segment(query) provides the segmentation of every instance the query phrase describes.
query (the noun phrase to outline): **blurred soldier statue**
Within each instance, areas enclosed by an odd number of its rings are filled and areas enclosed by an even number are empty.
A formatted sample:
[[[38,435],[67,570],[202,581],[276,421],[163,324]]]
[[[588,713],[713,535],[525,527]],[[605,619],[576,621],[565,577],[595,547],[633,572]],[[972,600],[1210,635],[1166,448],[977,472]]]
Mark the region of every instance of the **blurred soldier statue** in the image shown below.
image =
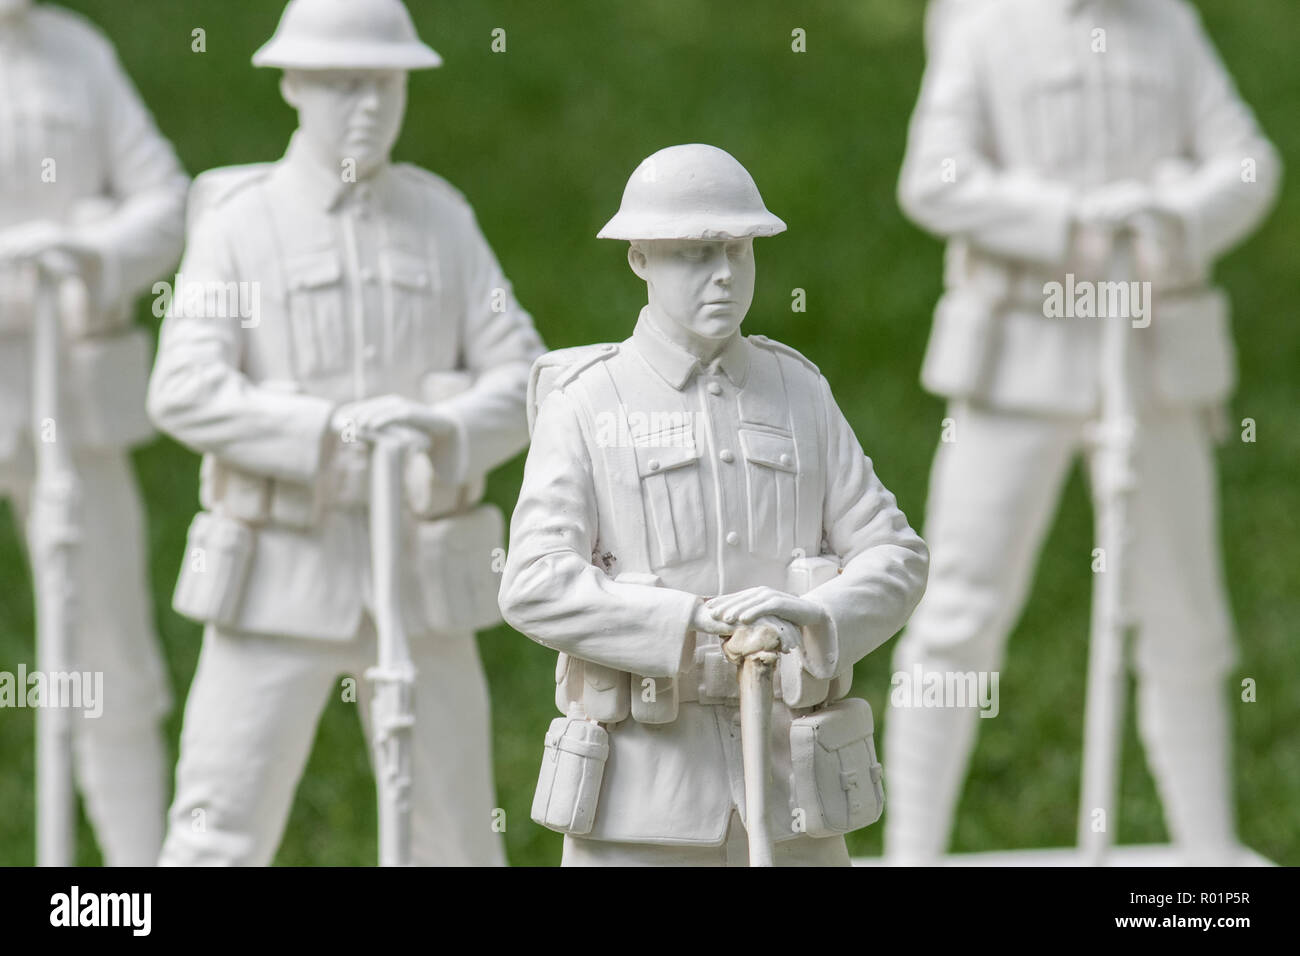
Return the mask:
[[[28,0],[0,0],[0,331],[0,495],[9,498],[17,515],[27,518],[34,576],[42,586],[42,528],[36,527],[33,483],[38,442],[59,442],[76,482],[69,503],[77,518],[66,537],[75,543],[67,588],[56,588],[74,611],[65,664],[84,674],[102,674],[103,710],[97,720],[77,716],[70,722],[76,777],[107,865],[144,865],[157,858],[165,815],[167,764],[160,722],[170,707],[170,691],[155,632],[148,582],[142,506],[128,451],[153,435],[145,414],[145,386],[152,347],[148,333],[133,325],[131,301],[174,264],[180,252],[184,198],[188,182],[169,143],[161,136],[106,37],[80,16],[50,5],[33,6]],[[63,310],[55,348],[62,381],[59,420],[46,422],[40,436],[32,435],[33,345],[38,300],[62,275],[85,289],[84,308]],[[64,792],[67,808],[38,808],[71,821],[71,791]],[[60,857],[72,848],[61,840]]]
[[[847,699],[853,664],[899,630],[924,590],[927,550],[878,478],[815,365],[786,345],[738,331],[754,297],[753,238],[781,233],[786,225],[766,209],[752,178],[730,154],[708,145],[682,145],[661,150],[641,163],[628,182],[619,211],[598,236],[629,241],[628,263],[647,286],[648,301],[626,341],[553,352],[534,366],[529,408],[536,420],[500,592],[502,614],[519,631],[560,653],[556,702],[563,715],[550,725],[533,819],[564,834],[564,865],[744,865],[747,828],[769,827],[778,864],[848,864],[844,833],[875,821],[883,798],[867,702]],[[747,818],[737,664],[752,656],[779,654],[777,701],[770,708],[768,820]]]
[[[1274,199],[1280,173],[1277,155],[1240,98],[1190,5],[1181,0],[969,0],[932,47],[899,185],[901,207],[920,226],[948,240],[944,287],[922,373],[926,388],[949,399],[948,421],[934,463],[925,533],[935,558],[929,590],[895,652],[896,672],[946,673],[997,670],[1009,632],[1021,612],[1039,549],[1073,458],[1087,452],[1098,494],[1095,418],[1100,405],[1102,302],[1129,302],[1139,438],[1134,445],[1131,577],[1139,727],[1175,844],[1193,860],[1230,860],[1237,849],[1229,779],[1229,731],[1224,682],[1236,656],[1219,554],[1214,450],[1235,376],[1226,297],[1210,280],[1214,261],[1254,230]],[[892,804],[885,853],[897,862],[930,862],[943,853],[978,722],[974,708],[892,709],[887,732]],[[1113,256],[1124,236],[1137,279],[1121,288]],[[1094,571],[1105,574],[1105,554],[1094,556]]]
[[[389,159],[405,115],[407,71],[438,67],[440,57],[421,41],[401,0],[290,0],[275,36],[254,56],[254,65],[284,69],[281,92],[299,114],[299,127],[280,162],[212,171],[197,179],[191,198],[188,246],[150,386],[149,411],[158,426],[203,455],[201,498],[174,601],[177,610],[206,624],[202,651],[188,702],[163,864],[268,864],[276,849],[325,704],[333,693],[357,702],[368,730],[370,689],[362,675],[376,662],[375,618],[395,611],[376,607],[367,530],[370,438],[419,433],[426,449],[408,457],[402,506],[410,513],[402,607],[415,672],[410,855],[416,864],[490,865],[504,862],[493,798],[487,689],[473,633],[497,620],[495,560],[504,535],[500,511],[481,503],[486,473],[526,445],[525,393],[529,368],[543,347],[461,194],[438,176]]]

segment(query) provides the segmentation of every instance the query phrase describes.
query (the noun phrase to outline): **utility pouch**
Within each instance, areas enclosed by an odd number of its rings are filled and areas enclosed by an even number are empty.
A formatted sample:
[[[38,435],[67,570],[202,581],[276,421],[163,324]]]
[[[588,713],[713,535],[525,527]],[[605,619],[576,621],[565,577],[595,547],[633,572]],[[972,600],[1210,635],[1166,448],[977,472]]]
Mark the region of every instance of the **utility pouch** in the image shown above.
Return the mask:
[[[531,819],[540,825],[562,833],[581,835],[589,833],[593,825],[603,773],[609,750],[608,732],[596,722],[579,717],[565,716],[553,719],[546,735],[542,765],[531,811]]]
[[[471,510],[430,521],[416,522],[416,565],[426,626],[435,632],[485,629],[496,625],[501,619],[497,598],[499,578],[493,567],[494,553],[503,553],[504,523],[500,510],[492,504],[483,504]]]
[[[778,676],[783,698],[787,705],[796,710],[812,707],[847,693],[847,688],[838,695],[832,692],[833,678],[818,678],[805,669],[803,655],[799,653],[781,654],[778,665]],[[792,559],[787,566],[787,591],[792,594],[803,595],[832,580],[841,572],[841,559],[835,555],[821,555],[812,557],[803,556]],[[848,676],[851,683],[852,675],[850,667]]]
[[[219,514],[199,512],[192,521],[188,534],[186,554],[173,596],[173,608],[179,614],[197,621],[223,626],[233,626],[241,609],[246,582],[253,555],[254,531],[241,521]]]
[[[678,713],[677,677],[644,677],[632,674],[630,683],[631,715],[637,722],[647,724],[658,724],[669,723],[676,720]]]
[[[610,723],[617,723],[627,718],[630,712],[629,673],[589,661],[583,661],[584,686],[582,700],[586,715],[594,720]]]
[[[883,811],[884,797],[880,768],[874,744],[872,711],[867,701],[855,698],[832,703],[817,711],[794,719],[790,730],[793,788],[797,806],[804,810],[807,834],[813,838],[847,833],[875,822]]]

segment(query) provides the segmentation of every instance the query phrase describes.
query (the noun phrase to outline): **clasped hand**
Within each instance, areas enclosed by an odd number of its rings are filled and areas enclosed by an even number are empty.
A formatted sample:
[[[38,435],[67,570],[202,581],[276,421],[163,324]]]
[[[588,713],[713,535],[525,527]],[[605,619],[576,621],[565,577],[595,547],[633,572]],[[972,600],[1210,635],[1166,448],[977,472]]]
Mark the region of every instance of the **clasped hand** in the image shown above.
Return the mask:
[[[728,659],[737,662],[755,654],[788,652],[802,646],[802,627],[813,627],[825,624],[826,612],[820,605],[807,599],[768,587],[755,587],[713,598],[698,605],[692,623],[693,630],[729,637],[722,647]]]
[[[335,411],[331,420],[331,427],[335,434],[371,442],[384,435],[402,438],[417,446],[436,447],[453,436],[455,427],[450,419],[428,405],[394,394],[390,394],[343,404]]]

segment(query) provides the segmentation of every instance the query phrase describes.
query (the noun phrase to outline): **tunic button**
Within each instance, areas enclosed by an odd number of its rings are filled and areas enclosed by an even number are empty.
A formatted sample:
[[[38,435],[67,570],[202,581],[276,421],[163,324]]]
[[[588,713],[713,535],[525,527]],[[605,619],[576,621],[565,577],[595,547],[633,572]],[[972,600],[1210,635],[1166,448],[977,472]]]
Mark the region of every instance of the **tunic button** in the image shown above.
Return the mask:
[[[652,459],[647,462],[647,466],[650,471],[658,471],[660,468],[660,461],[656,459]]]
[[[730,449],[725,449],[720,452],[719,456],[722,461],[726,463],[731,463],[736,459],[734,454]]]
[[[362,281],[368,283],[374,282],[375,274],[370,268],[363,268],[359,274]]]
[[[722,388],[720,384],[716,382],[708,382],[707,389],[709,393],[716,396],[722,394]]]
[[[791,463],[791,459],[790,455],[786,454],[782,454],[779,459],[781,465],[788,467]]]
[[[363,355],[367,361],[374,361],[377,354],[377,347],[373,344],[367,344],[363,350]]]
[[[740,538],[737,532],[733,531],[732,532],[728,532],[725,538],[726,543],[730,546],[736,546],[739,542]]]

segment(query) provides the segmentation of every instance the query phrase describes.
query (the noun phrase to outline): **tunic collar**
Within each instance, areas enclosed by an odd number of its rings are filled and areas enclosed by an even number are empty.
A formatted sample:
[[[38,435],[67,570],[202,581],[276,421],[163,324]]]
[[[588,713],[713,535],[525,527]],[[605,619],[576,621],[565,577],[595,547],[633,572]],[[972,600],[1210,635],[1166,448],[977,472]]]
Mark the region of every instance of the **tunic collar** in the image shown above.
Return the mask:
[[[334,212],[347,200],[368,204],[376,195],[380,195],[391,174],[391,164],[386,164],[369,177],[353,182],[344,182],[342,166],[334,170],[321,163],[304,142],[300,132],[294,132],[282,163],[282,168],[302,194],[326,212]]]
[[[688,351],[670,340],[659,331],[649,317],[647,305],[641,311],[632,336],[638,351],[655,372],[676,390],[681,390],[697,372],[705,369],[701,362]],[[728,341],[717,358],[709,367],[719,366],[735,386],[743,386],[749,367],[749,351],[743,337],[738,330]]]

